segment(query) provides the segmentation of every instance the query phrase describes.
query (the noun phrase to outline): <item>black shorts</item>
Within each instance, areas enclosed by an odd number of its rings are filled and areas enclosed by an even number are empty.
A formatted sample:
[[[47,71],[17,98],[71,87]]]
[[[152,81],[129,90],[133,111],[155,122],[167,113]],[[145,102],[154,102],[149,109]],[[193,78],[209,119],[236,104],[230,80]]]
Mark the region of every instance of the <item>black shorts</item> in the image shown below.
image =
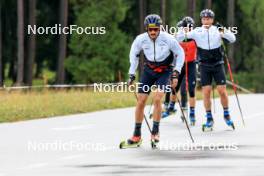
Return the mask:
[[[169,84],[170,77],[173,69],[169,68],[163,72],[159,73],[155,72],[147,66],[145,64],[144,68],[143,73],[140,79],[140,82],[138,86],[138,93],[142,93],[149,94],[151,91],[151,86],[155,85],[160,89],[162,89],[165,93],[165,91],[169,91],[171,89],[167,89],[167,88]]]
[[[213,81],[213,78],[216,83],[216,85],[225,85],[226,83],[226,79],[224,65],[222,64],[221,64],[214,66],[210,66],[200,65],[201,81],[201,85],[203,86],[212,85],[212,79]]]

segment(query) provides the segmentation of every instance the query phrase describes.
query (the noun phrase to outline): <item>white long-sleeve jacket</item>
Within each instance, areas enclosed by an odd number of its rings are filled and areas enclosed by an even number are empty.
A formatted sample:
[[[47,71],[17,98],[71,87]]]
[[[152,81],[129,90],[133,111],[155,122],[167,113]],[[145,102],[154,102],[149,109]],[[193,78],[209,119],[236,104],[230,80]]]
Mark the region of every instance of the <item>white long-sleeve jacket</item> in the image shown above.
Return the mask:
[[[179,41],[183,41],[185,38],[186,37],[188,39],[194,39],[198,47],[205,50],[210,50],[215,49],[220,47],[222,42],[222,38],[226,39],[227,40],[231,43],[235,42],[236,38],[234,34],[229,30],[225,30],[225,31],[222,35],[219,31],[217,27],[213,25],[208,29],[203,26],[202,27],[198,27],[185,34],[183,30],[180,30],[177,34],[177,38]]]
[[[171,53],[172,52],[174,56],[174,62],[173,60],[174,67],[180,74],[181,70],[181,69],[184,63],[185,55],[184,56],[184,51],[175,38],[171,35],[165,32],[161,31],[155,41],[154,41],[149,37],[147,32],[142,34],[138,35],[132,44],[129,57],[130,57],[130,65],[129,74],[135,74],[139,61],[139,57],[140,51],[144,50],[143,51],[145,56],[148,61],[155,62],[161,62],[168,58],[168,57]]]

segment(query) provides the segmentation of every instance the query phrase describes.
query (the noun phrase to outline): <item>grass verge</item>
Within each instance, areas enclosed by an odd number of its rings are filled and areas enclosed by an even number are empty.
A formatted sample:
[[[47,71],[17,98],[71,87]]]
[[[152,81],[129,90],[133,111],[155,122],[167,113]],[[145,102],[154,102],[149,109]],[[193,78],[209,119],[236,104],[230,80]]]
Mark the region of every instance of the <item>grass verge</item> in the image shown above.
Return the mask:
[[[11,91],[13,92],[4,91],[0,92],[0,99],[1,103],[0,110],[0,122],[11,122],[23,120],[27,120],[65,115],[89,112],[107,109],[121,108],[126,107],[130,107],[135,105],[136,101],[133,93],[118,93],[120,92],[106,93],[94,92],[91,90],[75,90],[51,90],[29,91]],[[202,99],[201,91],[197,91],[197,99]],[[150,103],[152,98],[150,96],[147,103]],[[217,97],[219,95],[216,93]]]

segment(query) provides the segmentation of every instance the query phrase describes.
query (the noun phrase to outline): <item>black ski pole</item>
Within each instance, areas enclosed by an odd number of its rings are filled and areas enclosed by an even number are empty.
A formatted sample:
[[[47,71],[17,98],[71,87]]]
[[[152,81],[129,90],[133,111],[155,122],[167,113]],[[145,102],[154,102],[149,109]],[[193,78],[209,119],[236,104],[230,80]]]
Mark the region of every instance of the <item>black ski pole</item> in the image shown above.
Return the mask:
[[[150,120],[152,117],[151,111],[153,103],[153,98],[152,98],[149,110],[148,115]]]
[[[175,89],[174,87],[174,89],[176,98],[178,103],[181,110],[181,112],[183,116],[187,129],[190,137],[193,143],[194,143],[194,140],[190,130],[189,126],[187,122],[187,119],[186,118],[183,110],[180,102],[178,98],[177,93]]]

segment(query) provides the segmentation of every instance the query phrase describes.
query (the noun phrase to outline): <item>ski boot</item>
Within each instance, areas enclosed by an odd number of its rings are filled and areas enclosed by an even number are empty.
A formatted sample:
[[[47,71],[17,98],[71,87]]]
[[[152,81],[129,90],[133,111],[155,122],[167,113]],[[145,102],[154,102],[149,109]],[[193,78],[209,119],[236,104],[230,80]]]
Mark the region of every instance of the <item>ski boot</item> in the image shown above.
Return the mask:
[[[152,133],[151,138],[151,145],[152,149],[154,149],[158,148],[159,138],[159,134],[158,133],[153,135]]]
[[[133,137],[125,141],[122,141],[119,146],[120,149],[133,148],[141,147],[139,146],[143,143],[142,142],[141,136],[133,136]]]
[[[190,125],[193,126],[195,126],[195,122],[196,122],[195,116],[191,115],[189,117],[190,121]]]
[[[211,118],[207,118],[207,120],[205,124],[203,124],[202,129],[203,132],[208,131],[212,131],[213,129],[214,121],[212,117]]]
[[[224,116],[224,121],[225,119],[226,124],[234,130],[235,130],[235,128],[234,124],[229,115],[228,116]]]
[[[165,118],[171,115],[176,113],[177,109],[175,108],[168,108],[166,111],[162,112],[162,118]]]
[[[190,110],[189,117],[190,121],[190,125],[193,126],[195,126],[196,119],[195,118],[195,112],[194,108],[191,107]]]

